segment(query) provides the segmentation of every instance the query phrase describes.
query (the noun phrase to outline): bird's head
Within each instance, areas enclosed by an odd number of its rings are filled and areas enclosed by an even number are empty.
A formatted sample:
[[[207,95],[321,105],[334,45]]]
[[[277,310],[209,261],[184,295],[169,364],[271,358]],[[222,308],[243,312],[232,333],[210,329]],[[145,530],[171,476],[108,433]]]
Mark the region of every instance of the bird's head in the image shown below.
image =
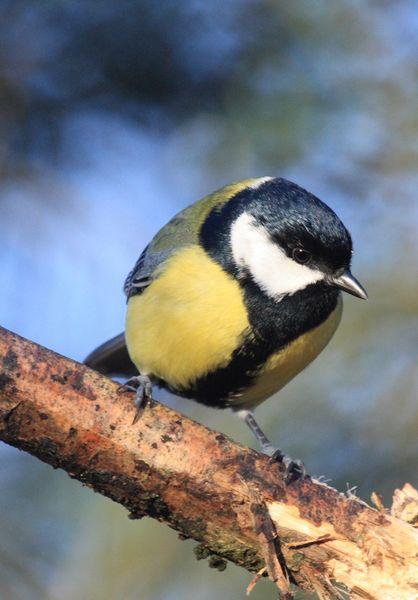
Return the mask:
[[[280,178],[263,178],[241,191],[220,211],[208,219],[209,240],[214,239],[213,228],[216,224],[212,219],[218,219],[218,227],[222,224],[220,237],[228,247],[228,251],[223,250],[223,260],[232,264],[236,277],[243,279],[250,277],[264,293],[279,301],[284,295],[291,295],[312,285],[320,283],[339,288],[359,298],[367,298],[366,291],[351,273],[352,241],[349,233],[339,218],[327,205],[310,193],[293,183]],[[214,250],[222,253],[218,240]]]

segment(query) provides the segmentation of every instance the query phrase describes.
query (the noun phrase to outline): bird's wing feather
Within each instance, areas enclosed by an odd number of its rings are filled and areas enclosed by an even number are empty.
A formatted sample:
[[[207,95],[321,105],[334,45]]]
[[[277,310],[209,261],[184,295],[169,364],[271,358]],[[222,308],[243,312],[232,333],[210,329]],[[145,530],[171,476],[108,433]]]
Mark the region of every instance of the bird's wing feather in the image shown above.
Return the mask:
[[[128,298],[132,295],[140,293],[151,283],[169,257],[186,246],[197,244],[199,240],[199,233],[201,226],[213,208],[222,206],[239,192],[254,183],[257,179],[249,179],[228,185],[196,202],[184,209],[172,218],[155,236],[150,243],[144,250],[125,281],[124,290]]]

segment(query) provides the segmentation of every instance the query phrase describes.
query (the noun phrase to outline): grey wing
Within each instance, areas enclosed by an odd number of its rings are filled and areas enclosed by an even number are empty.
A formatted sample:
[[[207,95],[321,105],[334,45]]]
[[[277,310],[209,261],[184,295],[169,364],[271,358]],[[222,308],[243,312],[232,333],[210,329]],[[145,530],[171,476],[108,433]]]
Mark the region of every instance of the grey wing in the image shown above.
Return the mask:
[[[146,267],[145,262],[146,254],[148,250],[149,244],[143,251],[135,264],[133,268],[129,273],[125,281],[124,286],[124,291],[128,299],[132,294],[134,292],[141,289],[141,287],[145,288],[149,283],[150,276],[152,272]]]
[[[189,217],[189,213],[193,210],[196,205],[193,205],[183,210],[174,217],[159,231],[148,245],[143,251],[133,268],[127,276],[124,286],[124,291],[128,299],[132,296],[142,293],[150,284],[156,275],[157,269],[175,252],[185,246],[196,242],[198,237],[196,226],[191,226]]]
[[[141,254],[133,269],[129,273],[124,284],[124,292],[128,298],[133,295],[142,293],[148,285],[152,282],[154,273],[159,265],[161,264],[171,255],[172,251],[156,252],[152,252],[149,244]]]

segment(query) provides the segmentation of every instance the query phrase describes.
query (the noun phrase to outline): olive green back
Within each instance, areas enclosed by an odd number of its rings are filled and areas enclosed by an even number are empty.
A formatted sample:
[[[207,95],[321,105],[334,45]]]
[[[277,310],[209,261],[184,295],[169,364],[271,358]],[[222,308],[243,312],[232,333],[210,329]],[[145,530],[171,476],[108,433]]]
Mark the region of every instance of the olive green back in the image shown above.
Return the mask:
[[[200,228],[213,208],[222,206],[239,192],[257,181],[257,179],[248,179],[225,186],[184,209],[176,215],[157,233],[141,255],[134,268],[128,275],[125,285],[125,292],[129,297],[134,289],[145,288],[152,280],[157,271],[173,253],[187,246],[198,243]]]

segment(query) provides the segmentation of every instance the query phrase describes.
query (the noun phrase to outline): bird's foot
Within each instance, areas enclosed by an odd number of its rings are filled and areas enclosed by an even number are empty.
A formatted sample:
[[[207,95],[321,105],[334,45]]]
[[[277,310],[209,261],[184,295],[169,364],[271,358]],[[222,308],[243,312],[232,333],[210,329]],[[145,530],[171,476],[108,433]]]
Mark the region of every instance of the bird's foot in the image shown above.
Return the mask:
[[[132,424],[133,425],[137,422],[142,414],[144,409],[147,405],[148,401],[152,399],[152,382],[148,375],[139,375],[131,378],[121,385],[119,389],[124,389],[134,391],[136,392],[134,402],[136,408],[136,412]]]
[[[272,462],[276,461],[280,462],[284,465],[285,469],[285,479],[286,483],[291,483],[298,480],[306,477],[307,475],[306,469],[304,463],[299,459],[293,459],[289,456],[282,452],[280,449],[272,447],[273,448],[269,448],[267,454],[269,455]]]
[[[273,446],[270,441],[261,429],[254,417],[253,413],[249,410],[242,410],[237,413],[243,418],[257,439],[263,452],[269,456],[271,461],[277,461],[282,463],[285,468],[285,483],[291,483],[307,476],[306,470],[301,460],[293,460],[279,449]]]

